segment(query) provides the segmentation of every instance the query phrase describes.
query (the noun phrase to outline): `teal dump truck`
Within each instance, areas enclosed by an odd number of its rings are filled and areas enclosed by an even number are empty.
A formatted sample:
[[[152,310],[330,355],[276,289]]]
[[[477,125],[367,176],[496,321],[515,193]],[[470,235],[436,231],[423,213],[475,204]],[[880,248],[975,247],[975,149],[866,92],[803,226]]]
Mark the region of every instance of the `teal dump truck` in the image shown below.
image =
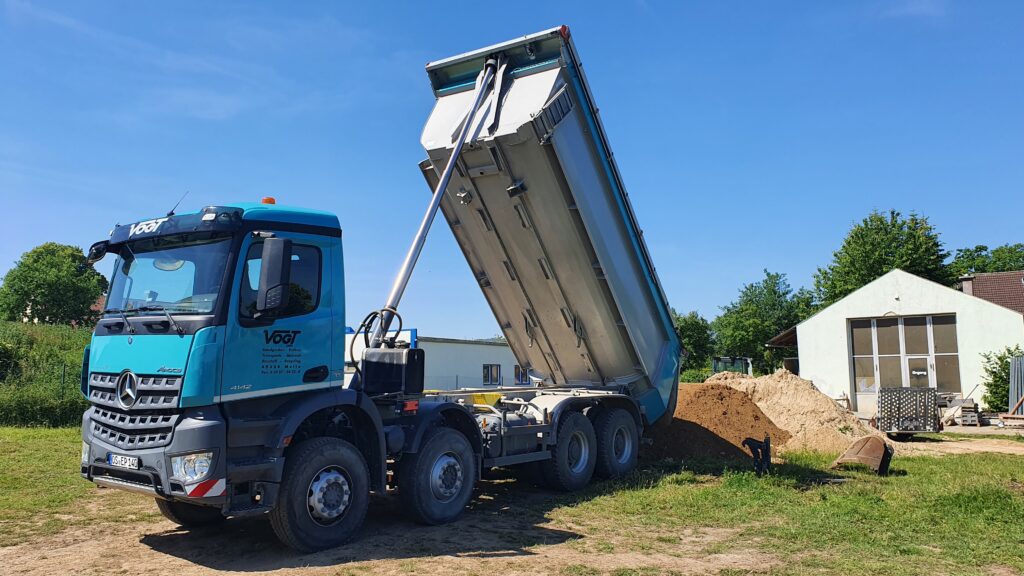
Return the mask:
[[[571,491],[585,486],[593,476],[616,477],[634,468],[643,429],[674,409],[680,350],[665,298],[632,211],[567,28],[560,27],[427,65],[436,103],[421,136],[428,158],[419,166],[434,195],[383,308],[366,316],[358,332],[366,347],[360,358],[346,360],[342,225],[334,214],[265,201],[219,205],[115,227],[109,238],[90,247],[89,260],[116,257],[107,304],[84,358],[82,391],[91,405],[83,416],[81,475],[96,484],[151,495],[164,516],[186,527],[220,522],[226,517],[267,515],[280,541],[302,552],[332,547],[352,537],[365,519],[370,494],[396,492],[411,517],[428,525],[450,522],[463,511],[484,468],[536,465],[552,488]],[[424,352],[388,337],[401,322],[397,307],[439,207],[452,230],[517,359],[538,386],[436,393],[423,391]],[[345,383],[346,361],[356,369],[356,377]]]

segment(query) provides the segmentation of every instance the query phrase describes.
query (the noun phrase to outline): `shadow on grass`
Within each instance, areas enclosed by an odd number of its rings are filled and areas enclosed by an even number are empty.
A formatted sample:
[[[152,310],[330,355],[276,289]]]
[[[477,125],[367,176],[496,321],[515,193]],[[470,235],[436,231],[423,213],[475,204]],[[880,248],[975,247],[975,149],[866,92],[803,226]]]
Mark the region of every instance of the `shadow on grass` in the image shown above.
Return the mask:
[[[441,526],[422,526],[407,520],[396,497],[376,497],[372,500],[366,523],[354,541],[327,551],[303,555],[286,548],[278,542],[265,518],[230,519],[220,527],[191,530],[176,529],[142,536],[140,542],[156,551],[216,570],[243,572],[265,571],[308,566],[330,566],[353,562],[388,560],[410,561],[437,556],[455,556],[473,558],[517,558],[536,554],[532,547],[559,544],[584,538],[580,533],[549,527],[548,515],[552,510],[620,491],[651,489],[666,479],[678,483],[698,483],[733,473],[752,473],[752,460],[696,458],[683,461],[664,460],[643,463],[635,472],[620,480],[597,482],[577,493],[565,494],[536,486],[527,472],[501,469],[489,471],[477,486],[476,492],[465,514],[454,523]],[[844,477],[799,461],[774,464],[767,481],[784,484],[798,490],[837,481]]]
[[[749,457],[745,460],[737,459],[693,458],[685,460],[664,460],[646,463],[644,467],[633,474],[630,478],[642,478],[647,475],[654,475],[645,484],[641,479],[640,486],[651,484],[654,478],[664,476],[690,472],[698,476],[710,476],[719,477],[729,474],[754,473],[752,461]],[[774,460],[770,472],[763,477],[775,483],[787,484],[801,490],[824,484],[839,483],[851,480],[839,471],[826,470],[824,460],[820,465],[809,464],[797,459]],[[619,482],[630,482],[629,478]]]
[[[142,536],[141,543],[157,551],[217,570],[246,572],[310,566],[325,566],[377,560],[409,560],[437,556],[455,556],[484,558],[529,556],[533,546],[558,544],[582,537],[574,532],[546,527],[546,514],[553,509],[573,501],[577,496],[555,493],[537,488],[524,481],[504,477],[480,482],[467,511],[457,522],[441,526],[424,526],[413,523],[404,515],[397,497],[376,497],[372,499],[366,522],[354,541],[336,548],[304,556],[279,544],[266,518],[230,519],[221,527],[190,530],[171,530]]]

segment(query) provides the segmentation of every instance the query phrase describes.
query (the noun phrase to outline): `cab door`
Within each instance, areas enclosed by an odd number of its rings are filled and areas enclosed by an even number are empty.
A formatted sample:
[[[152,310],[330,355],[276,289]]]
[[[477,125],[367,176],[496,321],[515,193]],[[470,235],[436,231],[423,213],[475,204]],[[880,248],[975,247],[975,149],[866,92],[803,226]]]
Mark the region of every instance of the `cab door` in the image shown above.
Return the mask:
[[[292,240],[291,270],[288,303],[283,308],[262,316],[256,314],[256,296],[262,262],[263,240],[251,236],[244,241],[237,266],[231,308],[228,315],[222,379],[221,400],[225,401],[318,388],[328,386],[333,345],[332,337],[331,262],[333,257],[331,239],[316,235],[274,231],[275,236]]]

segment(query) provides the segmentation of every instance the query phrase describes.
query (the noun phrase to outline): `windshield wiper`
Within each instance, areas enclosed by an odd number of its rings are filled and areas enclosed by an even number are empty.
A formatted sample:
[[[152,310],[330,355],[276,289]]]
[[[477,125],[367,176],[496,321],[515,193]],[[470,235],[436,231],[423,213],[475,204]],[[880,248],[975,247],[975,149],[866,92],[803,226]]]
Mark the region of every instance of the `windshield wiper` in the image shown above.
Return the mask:
[[[104,313],[114,313],[119,314],[121,318],[127,327],[129,334],[135,334],[135,330],[128,320],[127,316],[125,314],[126,310],[115,308],[109,308],[102,311]]]
[[[179,335],[183,334],[183,330],[176,322],[173,318],[170,312],[166,307],[157,305],[149,305],[136,308],[135,310],[142,311],[149,311],[164,312],[171,326],[173,326],[175,330]]]

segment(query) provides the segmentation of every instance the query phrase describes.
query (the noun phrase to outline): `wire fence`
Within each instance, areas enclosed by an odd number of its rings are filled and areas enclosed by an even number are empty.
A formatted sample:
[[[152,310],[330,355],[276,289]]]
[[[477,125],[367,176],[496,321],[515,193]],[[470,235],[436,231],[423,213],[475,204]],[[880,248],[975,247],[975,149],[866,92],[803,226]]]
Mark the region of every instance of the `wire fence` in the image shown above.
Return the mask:
[[[17,362],[0,362],[0,385],[21,388],[35,388],[51,390],[58,395],[62,395],[66,393],[80,393],[82,370],[81,364],[74,365],[63,363],[39,364],[26,366]]]
[[[62,363],[39,364],[27,366],[18,363],[0,362],[0,426],[37,426],[52,427],[75,426],[81,422],[82,415],[88,405],[81,393],[81,366]]]

